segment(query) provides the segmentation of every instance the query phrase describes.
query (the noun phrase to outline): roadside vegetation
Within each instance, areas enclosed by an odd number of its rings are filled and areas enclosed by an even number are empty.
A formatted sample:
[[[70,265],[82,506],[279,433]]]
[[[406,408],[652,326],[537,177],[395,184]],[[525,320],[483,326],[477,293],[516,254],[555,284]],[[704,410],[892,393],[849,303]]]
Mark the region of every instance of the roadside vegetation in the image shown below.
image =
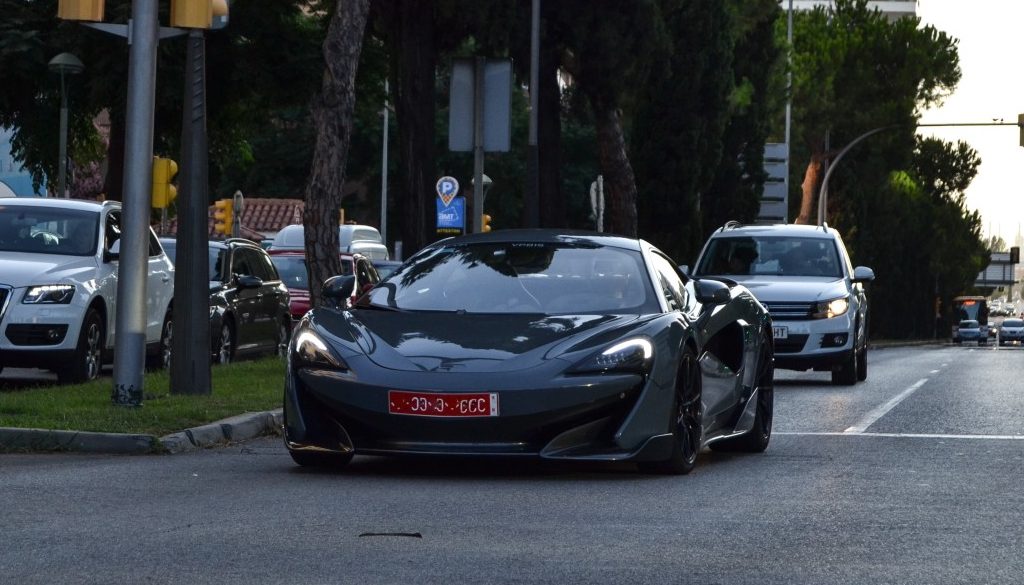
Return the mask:
[[[248,412],[259,412],[281,408],[285,365],[280,358],[271,357],[260,360],[235,363],[212,368],[212,394],[207,396],[187,395],[171,395],[169,389],[169,373],[164,371],[145,374],[144,383],[146,391],[142,408],[132,408],[113,405],[111,401],[111,379],[105,378],[85,384],[28,388],[24,390],[0,392],[0,427],[8,427],[146,434],[160,436]]]

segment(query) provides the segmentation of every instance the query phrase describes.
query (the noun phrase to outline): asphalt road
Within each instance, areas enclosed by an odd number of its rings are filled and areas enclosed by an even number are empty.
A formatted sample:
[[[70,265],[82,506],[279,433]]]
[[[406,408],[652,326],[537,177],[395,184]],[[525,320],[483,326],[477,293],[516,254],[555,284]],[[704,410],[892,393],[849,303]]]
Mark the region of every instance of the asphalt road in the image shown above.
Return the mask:
[[[779,372],[775,434],[766,454],[750,456],[704,453],[694,474],[683,477],[642,476],[629,467],[464,460],[416,460],[357,458],[345,472],[316,472],[295,467],[276,438],[177,456],[0,455],[0,535],[0,581],[12,583],[575,583],[826,584],[1022,583],[1024,574],[1024,348],[923,347],[871,351],[869,380],[853,388],[829,386],[827,374]]]

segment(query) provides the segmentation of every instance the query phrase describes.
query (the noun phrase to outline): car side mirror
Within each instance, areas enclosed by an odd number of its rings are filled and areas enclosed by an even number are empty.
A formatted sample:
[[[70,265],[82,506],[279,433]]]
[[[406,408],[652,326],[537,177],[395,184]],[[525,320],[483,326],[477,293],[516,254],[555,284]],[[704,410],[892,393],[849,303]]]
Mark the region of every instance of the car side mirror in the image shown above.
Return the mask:
[[[346,308],[349,304],[355,288],[355,275],[339,275],[331,277],[324,281],[322,292],[322,297],[328,305],[337,308]]]
[[[874,281],[875,275],[872,269],[864,266],[857,266],[854,270],[852,281],[855,283],[864,283]]]
[[[695,281],[695,292],[696,300],[702,304],[723,304],[727,302],[731,299],[731,293],[728,285],[720,281],[709,279]]]
[[[238,288],[244,289],[249,288],[257,288],[262,286],[263,282],[260,278],[250,275],[236,275],[236,281]]]

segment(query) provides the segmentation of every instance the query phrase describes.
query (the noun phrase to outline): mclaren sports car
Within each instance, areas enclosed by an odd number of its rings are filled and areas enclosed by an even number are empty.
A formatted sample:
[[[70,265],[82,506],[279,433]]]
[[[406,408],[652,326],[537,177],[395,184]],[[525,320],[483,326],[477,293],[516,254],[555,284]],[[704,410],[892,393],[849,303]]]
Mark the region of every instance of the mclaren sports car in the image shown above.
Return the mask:
[[[538,230],[507,230],[446,239],[428,246],[352,303],[352,276],[336,276],[324,283],[325,306],[312,309],[298,324],[289,347],[284,405],[286,447],[299,465],[336,466],[347,464],[354,455],[427,455],[528,456],[548,459],[634,462],[644,472],[683,474],[693,469],[701,448],[761,452],[770,442],[773,408],[773,338],[769,313],[744,287],[726,279],[689,280],[668,257],[646,241],[593,233]]]

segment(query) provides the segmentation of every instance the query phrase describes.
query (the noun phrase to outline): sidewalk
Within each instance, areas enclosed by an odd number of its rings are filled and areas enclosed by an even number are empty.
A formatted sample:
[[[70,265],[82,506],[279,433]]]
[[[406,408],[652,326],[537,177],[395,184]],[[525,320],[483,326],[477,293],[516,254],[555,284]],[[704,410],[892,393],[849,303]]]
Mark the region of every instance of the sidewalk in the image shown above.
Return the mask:
[[[205,425],[158,437],[152,435],[31,429],[0,427],[0,453],[15,452],[68,451],[91,453],[126,454],[142,454],[181,453],[268,435],[281,434],[283,423],[283,413],[281,409],[267,412],[247,413]]]

